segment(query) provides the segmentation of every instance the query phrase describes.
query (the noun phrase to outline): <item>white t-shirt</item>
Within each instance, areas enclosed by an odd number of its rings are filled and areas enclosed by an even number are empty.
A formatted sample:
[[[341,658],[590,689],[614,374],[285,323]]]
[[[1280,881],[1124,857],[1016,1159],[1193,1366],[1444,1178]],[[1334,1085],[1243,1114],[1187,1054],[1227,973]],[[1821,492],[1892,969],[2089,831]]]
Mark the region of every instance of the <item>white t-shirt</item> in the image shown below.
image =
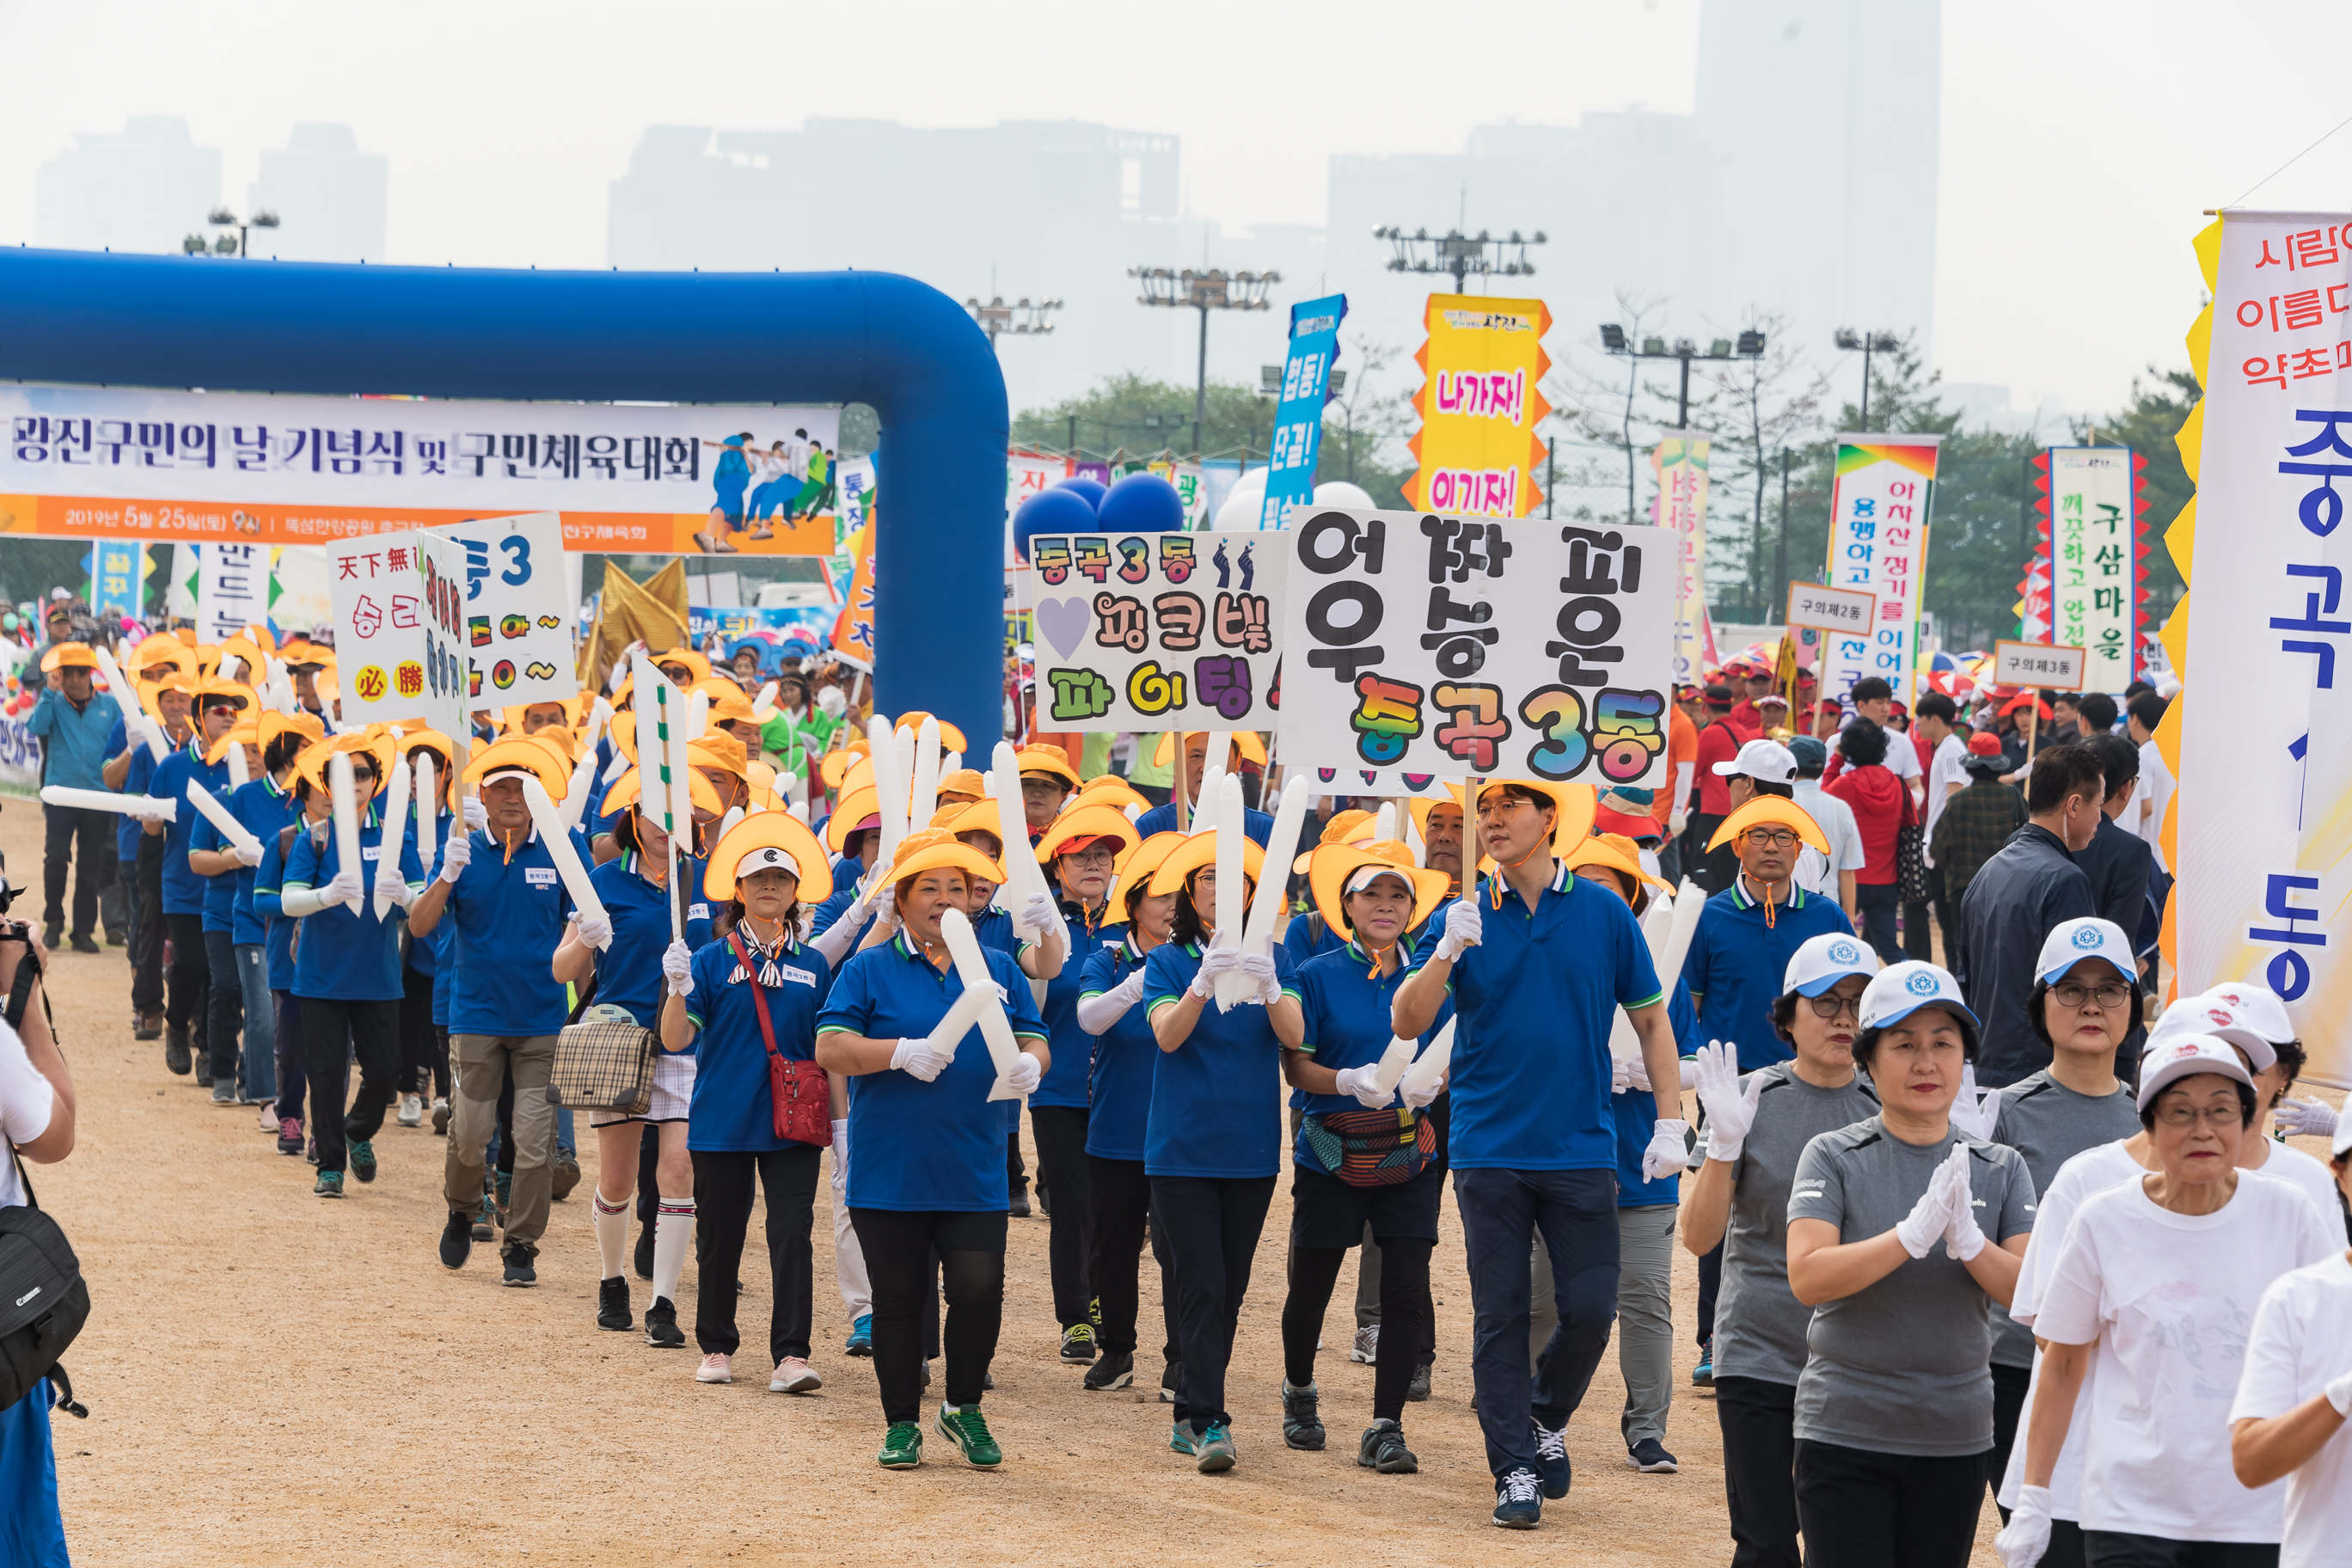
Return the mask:
[[[1935,750],[1927,773],[1925,832],[1931,843],[1934,830],[1947,802],[1952,785],[1966,786],[1969,781],[1964,764],[1968,753],[1966,742],[1958,732],[1947,735]]]
[[[2341,1250],[2343,1232],[2290,1184],[2240,1170],[2235,1193],[2221,1209],[2204,1216],[2171,1213],[2149,1199],[2141,1182],[2122,1182],[2082,1203],[2038,1303],[2036,1335],[2053,1343],[2095,1345],[2102,1397],[2092,1405],[2079,1511],[2083,1530],[2137,1533],[2179,1541],[2277,1542],[2283,1531],[2285,1482],[2251,1490],[2240,1485],[2231,1466],[2229,1413],[2244,1360],[2246,1327],[2272,1281]]]
[[[2352,1267],[2340,1250],[2334,1257],[2280,1277],[2264,1291],[2256,1311],[2230,1421],[2281,1416],[2323,1393],[2326,1384],[2352,1369]],[[2352,1539],[2352,1435],[2341,1429],[2287,1479],[2281,1568],[2313,1568],[2344,1563],[2347,1539]]]
[[[2302,1150],[2266,1138],[2260,1141],[2267,1153],[2263,1163],[2258,1168],[2261,1174],[2287,1182],[2303,1191],[2330,1219],[2340,1218],[2341,1205],[2332,1173],[2325,1163]]]
[[[1809,847],[1801,849],[1793,879],[1808,891],[1838,901],[1841,896],[1837,872],[1863,870],[1866,858],[1854,815],[1847,802],[1827,793],[1816,778],[1792,781],[1792,798],[1798,805],[1815,820],[1831,845],[1832,854],[1828,858]]]
[[[47,1131],[54,1110],[54,1093],[47,1080],[31,1064],[20,1037],[5,1022],[0,1022],[0,1207],[23,1205],[26,1194],[8,1146],[28,1143]]]
[[[2153,739],[2139,747],[2139,776],[2134,800],[2125,812],[2129,820],[2126,825],[2156,847],[2154,860],[2158,869],[2168,871],[2159,840],[2164,816],[2177,784]],[[2144,819],[2140,813],[2141,802],[2147,802],[2150,812]]]

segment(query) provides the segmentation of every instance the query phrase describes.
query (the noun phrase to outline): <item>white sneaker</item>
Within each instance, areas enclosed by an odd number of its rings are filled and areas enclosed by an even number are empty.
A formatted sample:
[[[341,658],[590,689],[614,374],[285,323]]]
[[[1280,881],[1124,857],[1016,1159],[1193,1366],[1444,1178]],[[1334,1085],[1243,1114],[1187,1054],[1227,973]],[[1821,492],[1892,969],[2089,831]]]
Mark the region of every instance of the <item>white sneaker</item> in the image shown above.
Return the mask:
[[[423,1119],[423,1105],[421,1096],[415,1093],[404,1093],[399,1097],[396,1119],[398,1126],[412,1128],[420,1126]]]
[[[1377,1348],[1380,1333],[1380,1324],[1373,1324],[1359,1329],[1355,1333],[1349,1357],[1350,1362],[1366,1364],[1377,1364]]]
[[[697,1382],[706,1384],[732,1384],[730,1357],[724,1353],[712,1352],[704,1356],[695,1374]]]
[[[793,1394],[814,1392],[823,1386],[822,1377],[812,1369],[803,1358],[786,1358],[778,1363],[768,1386],[770,1392]]]

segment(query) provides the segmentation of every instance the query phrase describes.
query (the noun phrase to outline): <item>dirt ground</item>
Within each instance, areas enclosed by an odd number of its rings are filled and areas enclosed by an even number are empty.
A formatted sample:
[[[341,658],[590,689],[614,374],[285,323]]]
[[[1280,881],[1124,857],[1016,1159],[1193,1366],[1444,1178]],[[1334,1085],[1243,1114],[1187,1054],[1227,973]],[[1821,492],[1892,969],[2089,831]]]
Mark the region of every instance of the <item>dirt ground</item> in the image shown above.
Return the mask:
[[[1348,1363],[1353,1269],[1342,1274],[1318,1370],[1331,1448],[1296,1454],[1279,1440],[1279,1328],[1288,1196],[1278,1194],[1259,1250],[1230,1383],[1241,1466],[1208,1478],[1166,1447],[1170,1414],[1152,1390],[1088,1394],[1056,1354],[1043,1218],[1013,1222],[1004,1327],[987,1408],[1007,1455],[998,1472],[970,1470],[932,1434],[919,1471],[886,1474],[872,1461],[883,1428],[870,1362],[840,1353],[849,1321],[833,1283],[828,1188],[816,1213],[816,1395],[769,1394],[760,1352],[769,1302],[764,1268],[747,1256],[737,1384],[697,1385],[696,1356],[593,1327],[597,1259],[588,1209],[594,1172],[552,1215],[533,1291],[503,1289],[490,1247],[454,1275],[436,1261],[443,1140],[388,1124],[377,1142],[382,1174],[339,1204],[313,1199],[308,1163],[278,1155],[250,1109],[221,1109],[131,1034],[125,956],[58,956],[53,1005],[80,1097],[79,1148],[36,1181],[80,1252],[95,1310],[68,1361],[89,1418],[55,1417],[63,1510],[76,1560],[93,1564],[560,1563],[868,1562],[933,1553],[969,1563],[1134,1563],[1175,1557],[1244,1567],[1399,1561],[1685,1564],[1727,1561],[1729,1547],[1712,1399],[1688,1385],[1696,1268],[1676,1250],[1677,1383],[1666,1440],[1682,1473],[1646,1477],[1626,1468],[1616,1421],[1623,1387],[1611,1355],[1569,1435],[1576,1484],[1533,1534],[1496,1531],[1466,1366],[1472,1319],[1456,1212],[1449,1197],[1436,1263],[1440,1351],[1432,1401],[1407,1408],[1419,1476],[1381,1478],[1353,1464],[1355,1435],[1370,1421],[1371,1369]],[[0,814],[0,846],[16,879],[39,886],[38,805],[11,797]],[[697,1279],[688,1262],[679,1314],[690,1325]],[[1989,1504],[1975,1562],[1994,1563]],[[1146,1267],[1144,1322],[1157,1323],[1156,1282]],[[37,918],[37,891],[14,912]],[[649,1289],[631,1277],[640,1315]]]

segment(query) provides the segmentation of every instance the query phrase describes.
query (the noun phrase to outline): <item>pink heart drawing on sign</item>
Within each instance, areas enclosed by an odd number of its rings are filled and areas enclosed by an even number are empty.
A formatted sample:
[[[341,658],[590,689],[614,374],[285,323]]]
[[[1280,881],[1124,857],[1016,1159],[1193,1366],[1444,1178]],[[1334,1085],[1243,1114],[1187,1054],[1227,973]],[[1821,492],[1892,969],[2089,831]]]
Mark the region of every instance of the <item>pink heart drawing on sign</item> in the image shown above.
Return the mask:
[[[1087,599],[1081,595],[1064,599],[1041,598],[1035,605],[1034,619],[1037,629],[1061,658],[1067,659],[1083,642],[1089,626],[1091,613]]]

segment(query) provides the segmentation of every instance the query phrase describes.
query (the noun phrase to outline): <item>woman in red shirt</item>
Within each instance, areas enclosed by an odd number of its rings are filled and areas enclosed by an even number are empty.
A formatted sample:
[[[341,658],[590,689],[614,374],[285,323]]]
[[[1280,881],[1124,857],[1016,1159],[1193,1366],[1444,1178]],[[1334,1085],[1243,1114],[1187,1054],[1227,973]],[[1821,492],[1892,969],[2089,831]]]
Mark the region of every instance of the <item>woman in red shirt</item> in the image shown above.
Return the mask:
[[[1863,917],[1863,933],[1885,963],[1899,963],[1904,957],[1897,938],[1897,837],[1906,815],[1908,795],[1902,781],[1884,764],[1890,738],[1886,731],[1869,720],[1857,718],[1839,734],[1837,747],[1844,769],[1823,785],[1825,792],[1845,801],[1853,810],[1865,853],[1865,866],[1857,875],[1857,906]]]

